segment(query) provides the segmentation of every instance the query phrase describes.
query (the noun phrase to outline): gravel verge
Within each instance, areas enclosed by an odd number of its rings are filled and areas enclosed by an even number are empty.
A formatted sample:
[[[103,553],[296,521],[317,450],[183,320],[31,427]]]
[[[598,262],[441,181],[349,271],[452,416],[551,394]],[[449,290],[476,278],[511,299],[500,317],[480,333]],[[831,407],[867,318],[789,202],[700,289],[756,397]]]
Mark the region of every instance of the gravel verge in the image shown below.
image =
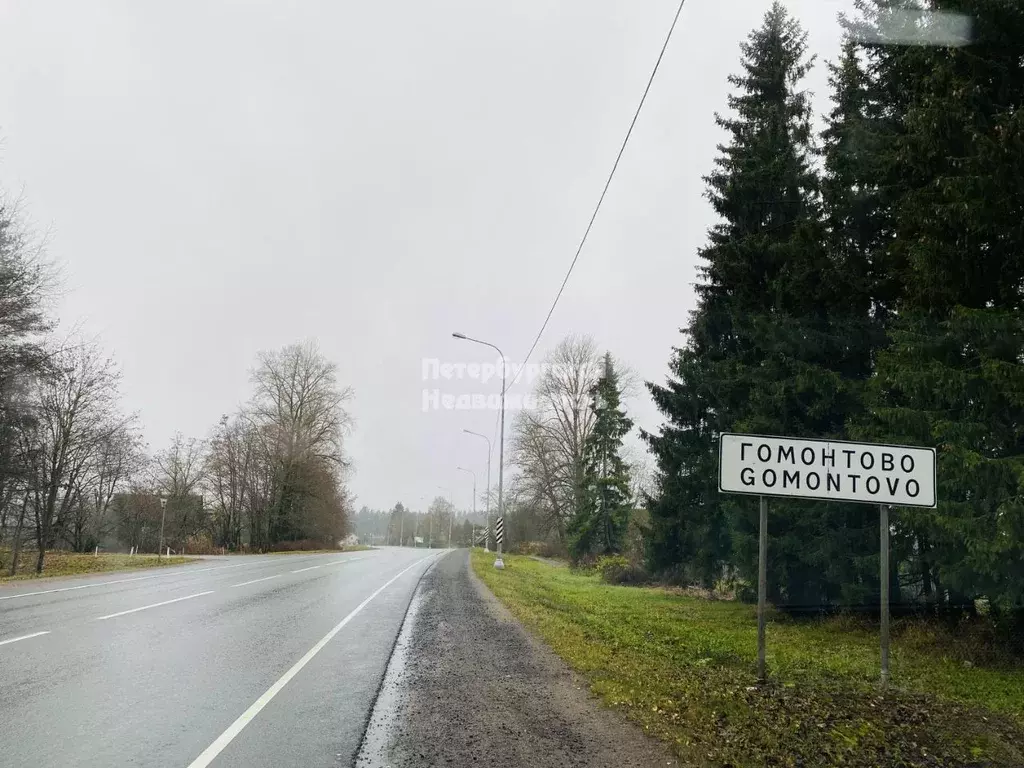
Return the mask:
[[[553,652],[526,632],[471,572],[467,551],[462,550],[443,557],[425,574],[399,639],[356,763],[363,768],[383,767],[392,768],[494,764],[512,768],[610,768],[679,765],[667,748],[615,713],[602,707],[587,691],[587,686]]]

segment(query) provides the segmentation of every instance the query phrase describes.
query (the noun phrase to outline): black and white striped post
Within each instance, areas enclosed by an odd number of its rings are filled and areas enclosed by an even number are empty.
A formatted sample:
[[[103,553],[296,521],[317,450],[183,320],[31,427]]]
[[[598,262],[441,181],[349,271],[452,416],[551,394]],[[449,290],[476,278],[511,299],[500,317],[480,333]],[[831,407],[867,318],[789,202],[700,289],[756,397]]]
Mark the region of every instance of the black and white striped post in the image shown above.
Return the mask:
[[[505,562],[502,558],[502,545],[505,541],[505,518],[500,516],[495,524],[495,540],[498,544],[498,558],[495,562],[495,567],[500,570],[505,567]]]

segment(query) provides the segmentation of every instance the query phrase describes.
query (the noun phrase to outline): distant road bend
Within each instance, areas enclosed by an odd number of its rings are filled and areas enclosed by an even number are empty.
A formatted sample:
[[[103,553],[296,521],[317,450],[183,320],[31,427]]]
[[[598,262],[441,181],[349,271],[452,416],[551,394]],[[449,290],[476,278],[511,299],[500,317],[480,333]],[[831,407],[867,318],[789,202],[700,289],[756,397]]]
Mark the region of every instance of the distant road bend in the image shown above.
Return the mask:
[[[0,588],[0,766],[180,766],[184,768],[349,765],[354,759],[391,651],[419,578],[443,552],[385,547],[374,551],[330,554],[207,558],[204,563],[176,568],[39,581]]]

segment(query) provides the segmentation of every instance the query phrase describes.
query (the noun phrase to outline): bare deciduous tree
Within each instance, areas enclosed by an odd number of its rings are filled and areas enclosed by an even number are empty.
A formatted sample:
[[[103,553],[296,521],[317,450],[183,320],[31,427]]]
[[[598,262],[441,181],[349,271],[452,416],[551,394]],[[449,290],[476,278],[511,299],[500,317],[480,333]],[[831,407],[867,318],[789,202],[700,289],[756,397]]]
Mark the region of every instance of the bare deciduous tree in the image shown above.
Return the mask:
[[[261,354],[252,378],[255,390],[250,412],[274,469],[275,483],[269,510],[269,539],[278,541],[304,536],[297,526],[302,505],[312,498],[309,477],[316,474],[319,465],[334,475],[339,483],[347,466],[343,448],[343,438],[352,421],[344,406],[352,397],[351,388],[338,386],[337,366],[322,355],[314,342],[286,346],[279,351]],[[343,517],[344,511],[338,508],[338,515]]]
[[[257,470],[255,451],[246,419],[242,414],[231,418],[225,415],[221,419],[210,442],[206,466],[207,485],[213,499],[214,514],[213,529],[215,545],[234,550],[241,545],[243,525],[247,507],[253,500],[249,495],[252,489],[250,475]]]
[[[34,487],[37,492],[34,506],[38,557],[35,571],[42,572],[46,549],[52,547],[70,512],[80,501],[83,488],[82,481],[94,457],[123,424],[116,411],[120,374],[110,360],[103,357],[93,343],[82,343],[61,348],[53,356],[53,373],[41,381],[38,397],[37,449],[34,464]]]
[[[260,355],[251,377],[255,392],[250,403],[233,417],[223,417],[212,437],[206,464],[208,489],[213,500],[215,539],[220,546],[239,547],[247,534],[249,547],[260,550],[284,541],[304,539],[333,543],[343,537],[347,529],[350,501],[344,482],[347,469],[343,440],[352,422],[345,406],[352,396],[351,389],[338,385],[336,365],[324,358],[314,343],[304,343]]]
[[[543,370],[534,392],[536,409],[520,412],[513,426],[512,458],[519,471],[516,482],[521,498],[541,514],[549,529],[563,545],[566,540],[566,523],[581,505],[585,446],[594,422],[594,415],[590,406],[590,391],[600,375],[600,356],[593,340],[585,336],[570,336],[565,339],[545,358]]]
[[[174,543],[174,548],[180,552],[189,537],[197,534],[204,528],[205,522],[201,486],[204,479],[205,459],[205,443],[195,438],[185,439],[181,433],[176,433],[169,447],[153,457],[153,491],[166,502],[167,538]]]
[[[33,390],[36,378],[46,370],[47,355],[43,345],[44,336],[54,325],[47,313],[47,304],[56,282],[54,270],[45,258],[44,241],[33,236],[25,226],[17,203],[0,193],[0,543],[6,542],[14,534],[13,549],[20,549],[31,484],[30,443],[26,443],[27,431],[34,427],[36,413]],[[16,556],[11,567],[16,568]]]
[[[100,436],[83,470],[76,478],[74,492],[75,504],[69,509],[68,517],[63,524],[63,537],[73,550],[81,552],[90,549],[116,527],[116,522],[109,513],[112,500],[143,467],[145,460],[141,437],[132,418],[113,424],[108,434]]]
[[[344,406],[352,397],[351,387],[340,388],[337,379],[337,366],[322,356],[315,342],[288,345],[281,350],[259,354],[259,364],[251,375],[255,390],[251,410],[253,419],[272,428],[279,456],[286,462],[306,457],[318,458],[340,467],[344,466],[343,437],[352,422]]]

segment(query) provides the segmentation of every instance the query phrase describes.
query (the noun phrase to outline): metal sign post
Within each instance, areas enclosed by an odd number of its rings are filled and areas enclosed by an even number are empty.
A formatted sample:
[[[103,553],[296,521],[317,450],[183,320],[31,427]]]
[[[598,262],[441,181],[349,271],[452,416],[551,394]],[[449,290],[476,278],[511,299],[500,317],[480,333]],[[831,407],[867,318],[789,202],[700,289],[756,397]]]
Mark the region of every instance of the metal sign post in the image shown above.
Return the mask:
[[[767,496],[877,504],[880,512],[880,580],[881,686],[885,690],[890,680],[889,649],[890,640],[889,523],[889,505],[931,508],[937,507],[937,465],[935,449],[883,444],[868,444],[843,441],[722,433],[719,440],[719,492],[758,496],[760,505],[757,620],[758,625],[757,674],[759,683],[766,681],[765,658],[767,528]]]
[[[880,588],[881,595],[880,606],[881,658],[881,686],[883,690],[887,689],[890,675],[889,667],[890,603],[889,574],[889,510],[887,505],[883,504],[879,506],[880,514]]]
[[[767,498],[760,496],[759,534],[758,590],[757,625],[758,623],[757,674],[758,682],[763,684],[766,680],[765,661],[766,597],[767,583]]]

